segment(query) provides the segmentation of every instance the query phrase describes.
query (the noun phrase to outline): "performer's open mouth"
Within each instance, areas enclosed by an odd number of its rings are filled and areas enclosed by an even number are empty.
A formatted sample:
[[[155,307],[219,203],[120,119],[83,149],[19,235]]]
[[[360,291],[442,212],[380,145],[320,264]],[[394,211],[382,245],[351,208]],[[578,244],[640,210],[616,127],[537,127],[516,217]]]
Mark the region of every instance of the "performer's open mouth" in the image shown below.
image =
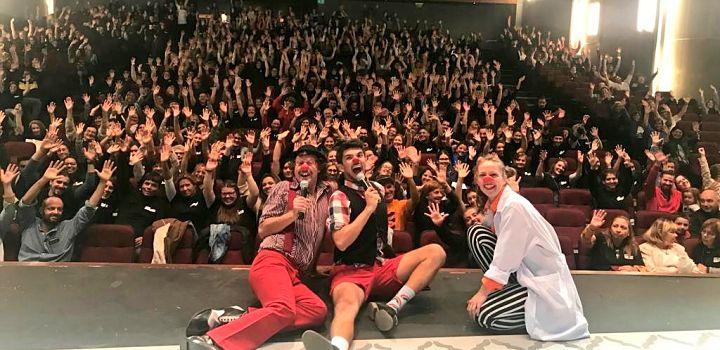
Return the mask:
[[[355,164],[357,165],[353,165],[352,170],[355,174],[359,174],[359,173],[363,172],[363,168],[361,164]]]

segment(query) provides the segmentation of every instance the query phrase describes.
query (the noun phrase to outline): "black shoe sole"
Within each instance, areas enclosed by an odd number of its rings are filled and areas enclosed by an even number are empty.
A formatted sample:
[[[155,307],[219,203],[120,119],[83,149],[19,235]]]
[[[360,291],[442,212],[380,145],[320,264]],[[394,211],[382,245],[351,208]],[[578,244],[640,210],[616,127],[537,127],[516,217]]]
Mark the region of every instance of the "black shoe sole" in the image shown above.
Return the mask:
[[[302,338],[303,345],[306,350],[337,350],[337,348],[333,346],[329,340],[320,334],[312,330],[308,330],[303,333]]]
[[[197,336],[201,336],[206,334],[209,330],[208,319],[212,310],[210,309],[205,309],[195,314],[190,320],[186,329],[186,337]]]

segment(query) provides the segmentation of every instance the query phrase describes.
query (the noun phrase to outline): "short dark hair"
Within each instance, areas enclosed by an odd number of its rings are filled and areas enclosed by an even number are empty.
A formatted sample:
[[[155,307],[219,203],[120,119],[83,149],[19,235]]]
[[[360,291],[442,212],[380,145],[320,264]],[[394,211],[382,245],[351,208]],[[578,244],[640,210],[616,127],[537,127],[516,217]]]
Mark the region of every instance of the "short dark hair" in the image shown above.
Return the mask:
[[[341,143],[336,147],[338,158],[342,158],[345,151],[349,149],[354,149],[356,148],[364,150],[365,149],[364,144],[364,142],[358,139],[351,139]]]
[[[162,176],[156,172],[152,171],[152,172],[145,173],[140,182],[139,185],[141,185],[146,181],[151,181],[157,183],[158,185],[162,184],[163,180]]]

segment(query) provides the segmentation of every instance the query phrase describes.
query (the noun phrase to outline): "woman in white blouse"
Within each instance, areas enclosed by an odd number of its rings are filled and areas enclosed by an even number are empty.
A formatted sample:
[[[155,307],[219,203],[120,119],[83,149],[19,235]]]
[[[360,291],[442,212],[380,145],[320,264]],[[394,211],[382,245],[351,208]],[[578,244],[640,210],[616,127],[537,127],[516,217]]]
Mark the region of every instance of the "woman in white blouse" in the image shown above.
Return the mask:
[[[678,226],[672,221],[664,218],[656,220],[644,235],[646,242],[640,245],[640,250],[648,272],[694,273],[701,273],[701,271],[692,259],[688,255],[682,245],[676,243]]]

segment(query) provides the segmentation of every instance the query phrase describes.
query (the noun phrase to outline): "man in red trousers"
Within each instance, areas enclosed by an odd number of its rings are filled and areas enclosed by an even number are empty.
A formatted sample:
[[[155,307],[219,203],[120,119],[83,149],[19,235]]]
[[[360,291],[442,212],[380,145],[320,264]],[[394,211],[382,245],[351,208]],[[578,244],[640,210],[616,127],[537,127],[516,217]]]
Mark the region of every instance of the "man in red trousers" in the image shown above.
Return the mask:
[[[209,309],[200,312],[193,317],[187,330],[187,349],[231,349],[235,350],[256,349],[274,335],[284,330],[315,327],[324,322],[327,312],[326,304],[300,280],[300,274],[315,270],[316,257],[323,240],[328,212],[329,197],[332,191],[318,177],[324,173],[325,157],[316,147],[303,146],[295,154],[294,180],[280,182],[271,189],[260,220],[258,234],[261,241],[259,253],[254,260],[249,273],[249,283],[263,307],[249,310],[234,306],[223,309]]]

